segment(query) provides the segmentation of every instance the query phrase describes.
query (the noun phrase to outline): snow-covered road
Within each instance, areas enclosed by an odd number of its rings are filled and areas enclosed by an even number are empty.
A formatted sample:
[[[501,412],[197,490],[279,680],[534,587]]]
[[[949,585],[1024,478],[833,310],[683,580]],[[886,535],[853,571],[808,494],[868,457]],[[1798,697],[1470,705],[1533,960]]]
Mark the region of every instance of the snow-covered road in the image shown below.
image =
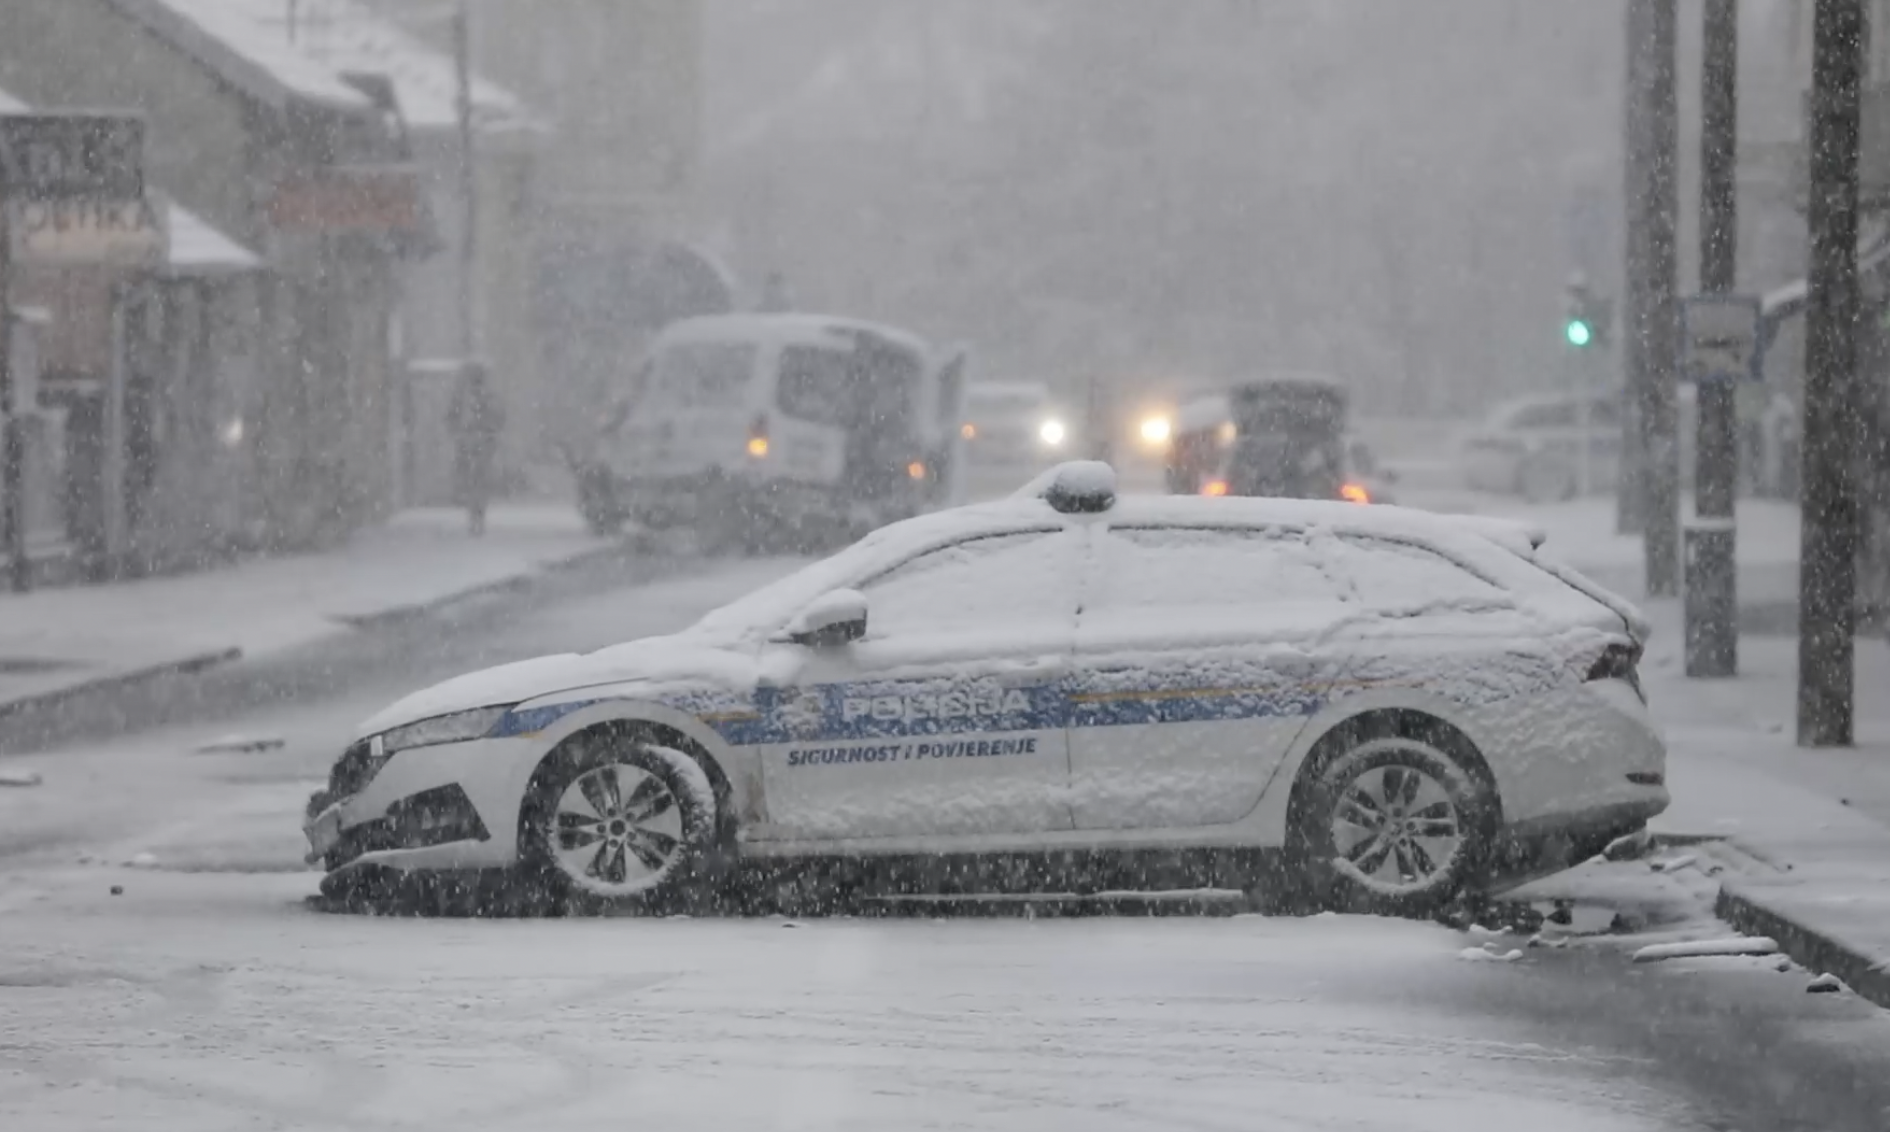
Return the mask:
[[[306,909],[316,878],[301,868],[300,806],[354,721],[396,694],[455,670],[670,629],[788,565],[745,563],[527,605],[503,616],[320,655],[256,683],[239,671],[193,710],[128,721],[111,734],[0,762],[44,775],[42,787],[0,791],[0,1129],[67,1132],[105,1127],[173,1132],[219,1129],[974,1129],[1401,1130],[1484,1128],[1686,1130],[1800,1127],[1881,1132],[1890,1092],[1890,1023],[1849,996],[1804,995],[1804,981],[1749,957],[1634,966],[1623,948],[1526,949],[1514,962],[1463,960],[1470,937],[1437,926],[1351,918],[636,920],[486,922],[343,917]],[[282,739],[274,750],[201,753],[214,739]]]
[[[0,1127],[56,1131],[105,1126],[136,1128],[765,1129],[1366,1129],[1457,1132],[1499,1105],[1507,1127],[1592,1132],[1700,1127],[1683,1103],[1640,1081],[1636,1062],[1601,1050],[1546,1044],[1524,1026],[1463,1007],[1468,983],[1531,977],[1518,968],[1460,962],[1461,936],[1435,927],[1344,918],[1183,920],[427,921],[333,917],[300,909],[307,878],[87,870],[10,877],[1,894]]]

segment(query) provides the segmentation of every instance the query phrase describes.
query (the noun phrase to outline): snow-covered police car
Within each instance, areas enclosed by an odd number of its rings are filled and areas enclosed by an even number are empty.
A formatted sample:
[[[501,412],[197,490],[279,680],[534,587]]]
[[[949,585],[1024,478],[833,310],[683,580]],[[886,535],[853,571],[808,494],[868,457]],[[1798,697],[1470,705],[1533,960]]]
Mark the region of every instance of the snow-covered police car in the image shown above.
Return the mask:
[[[1053,468],[1015,497],[907,519],[726,606],[676,635],[491,668],[409,696],[366,722],[310,805],[306,832],[331,894],[363,876],[470,869],[510,876],[590,907],[674,898],[717,885],[730,859],[1148,849],[1282,850],[1287,872],[1329,903],[1402,912],[1429,910],[1469,886],[1492,886],[1580,861],[1665,808],[1664,747],[1649,719],[1635,668],[1647,627],[1633,607],[1554,562],[1522,528],[1394,508],[1284,499],[1118,496],[1107,465],[1077,463]]]

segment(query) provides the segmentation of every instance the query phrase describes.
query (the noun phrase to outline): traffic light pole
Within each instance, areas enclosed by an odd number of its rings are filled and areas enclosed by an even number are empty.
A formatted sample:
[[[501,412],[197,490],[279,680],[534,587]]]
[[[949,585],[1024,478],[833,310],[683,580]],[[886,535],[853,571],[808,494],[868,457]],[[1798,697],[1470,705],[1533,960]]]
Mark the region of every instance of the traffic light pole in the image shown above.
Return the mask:
[[[1691,677],[1732,677],[1738,672],[1738,634],[1735,503],[1738,460],[1736,437],[1736,387],[1728,380],[1709,380],[1698,383],[1694,521],[1685,530],[1684,638],[1686,674]],[[1736,167],[1738,0],[1705,0],[1703,29],[1701,191],[1700,203],[1701,291],[1708,295],[1732,293],[1736,285],[1737,221],[1735,171]]]
[[[1810,128],[1808,221],[1810,240],[1802,453],[1799,674],[1796,735],[1801,746],[1850,746],[1854,735],[1854,650],[1856,571],[1859,517],[1856,428],[1858,287],[1857,259],[1860,99],[1865,21],[1864,0],[1815,0]]]

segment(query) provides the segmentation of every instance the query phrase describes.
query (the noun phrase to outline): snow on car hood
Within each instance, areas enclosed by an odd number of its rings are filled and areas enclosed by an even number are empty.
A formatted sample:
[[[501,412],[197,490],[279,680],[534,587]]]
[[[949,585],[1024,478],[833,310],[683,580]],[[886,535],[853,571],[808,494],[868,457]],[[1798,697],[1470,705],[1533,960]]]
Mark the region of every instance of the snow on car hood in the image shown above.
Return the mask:
[[[687,633],[640,639],[585,654],[570,653],[550,655],[474,671],[411,694],[370,717],[356,729],[357,739],[423,719],[488,706],[520,703],[570,689],[643,680],[655,684],[685,686],[694,690],[751,690],[758,677],[756,654],[705,634]]]

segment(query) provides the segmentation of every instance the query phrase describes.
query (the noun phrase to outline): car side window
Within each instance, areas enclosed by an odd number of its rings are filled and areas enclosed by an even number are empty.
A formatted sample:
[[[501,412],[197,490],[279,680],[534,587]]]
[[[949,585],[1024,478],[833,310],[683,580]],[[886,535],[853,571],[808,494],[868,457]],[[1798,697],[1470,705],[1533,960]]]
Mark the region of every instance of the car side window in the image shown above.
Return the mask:
[[[1364,608],[1403,617],[1451,613],[1482,613],[1515,609],[1513,594],[1434,549],[1393,539],[1350,534],[1333,537],[1324,544],[1337,573],[1341,575]]]
[[[1009,626],[1066,619],[1074,607],[1073,549],[1068,533],[1058,528],[973,538],[921,554],[865,582],[861,587],[868,600],[868,639],[991,626]]]
[[[1279,528],[1198,528],[1194,527],[1113,527],[1104,545],[1104,564],[1094,608],[1113,610],[1229,606],[1258,606],[1344,600],[1343,586],[1324,569],[1301,531]]]

